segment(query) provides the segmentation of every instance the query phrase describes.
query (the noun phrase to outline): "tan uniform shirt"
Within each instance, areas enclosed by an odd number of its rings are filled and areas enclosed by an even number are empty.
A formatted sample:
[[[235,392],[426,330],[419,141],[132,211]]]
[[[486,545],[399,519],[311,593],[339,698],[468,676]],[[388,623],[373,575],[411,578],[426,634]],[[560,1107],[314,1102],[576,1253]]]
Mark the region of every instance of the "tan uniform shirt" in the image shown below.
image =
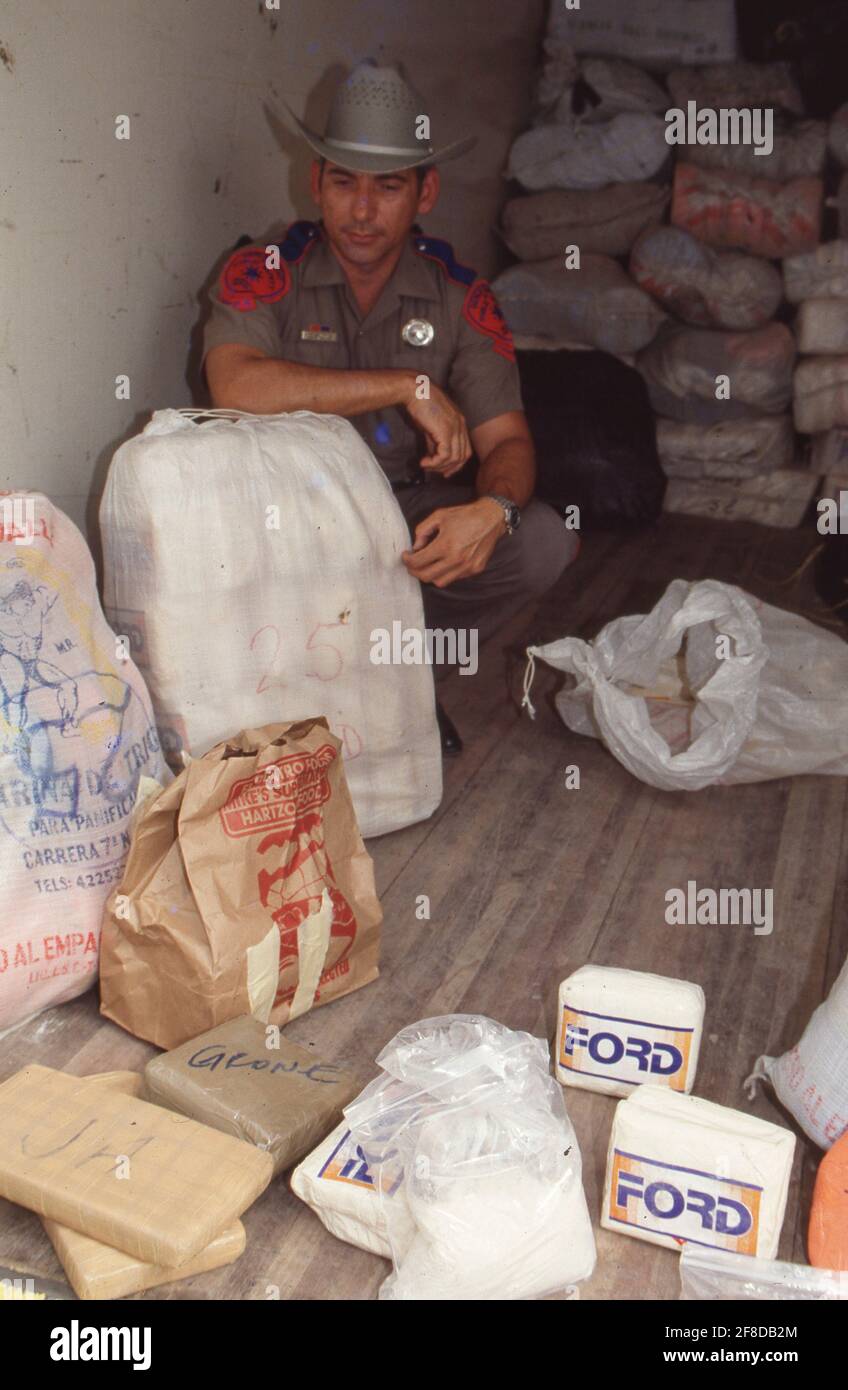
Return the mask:
[[[240,343],[259,348],[269,356],[320,367],[354,370],[412,369],[445,390],[465,416],[470,430],[504,413],[523,409],[512,337],[487,281],[455,261],[451,246],[414,228],[392,275],[372,310],[363,318],[320,224],[302,221],[291,225],[280,245],[280,269],[267,267],[267,246],[254,243],[232,253],[212,294],[213,311],[205,332],[204,351],[225,343]],[[404,409],[391,407],[350,418],[394,484],[413,478],[426,447]],[[425,338],[434,330],[430,343],[419,347],[405,340],[402,329],[413,320],[423,321]]]

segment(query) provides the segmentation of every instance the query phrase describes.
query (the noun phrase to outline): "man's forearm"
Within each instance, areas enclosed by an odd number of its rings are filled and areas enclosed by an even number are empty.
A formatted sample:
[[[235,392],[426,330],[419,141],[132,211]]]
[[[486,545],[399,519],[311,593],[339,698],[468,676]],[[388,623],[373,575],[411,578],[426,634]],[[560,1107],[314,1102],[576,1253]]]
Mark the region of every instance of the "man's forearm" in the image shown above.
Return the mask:
[[[229,371],[223,380],[217,380],[213,369],[209,374],[214,403],[217,407],[238,409],[257,414],[273,414],[302,410],[339,415],[347,417],[407,403],[414,390],[416,375],[412,370],[377,370],[357,371],[316,367],[264,357],[257,357],[245,361]]]
[[[536,473],[535,457],[532,443],[527,439],[518,436],[505,439],[494,447],[479,467],[476,482],[477,495],[494,494],[506,497],[522,508],[529,502],[534,492]]]

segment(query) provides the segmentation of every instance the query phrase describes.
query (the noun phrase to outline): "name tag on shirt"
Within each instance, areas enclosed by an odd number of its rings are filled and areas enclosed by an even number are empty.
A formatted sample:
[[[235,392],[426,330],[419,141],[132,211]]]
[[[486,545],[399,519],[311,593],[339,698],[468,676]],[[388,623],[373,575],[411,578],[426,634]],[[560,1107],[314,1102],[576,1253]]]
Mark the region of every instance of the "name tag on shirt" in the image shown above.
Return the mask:
[[[300,338],[303,341],[324,342],[334,343],[338,341],[338,334],[327,325],[312,324],[308,328],[300,330]]]

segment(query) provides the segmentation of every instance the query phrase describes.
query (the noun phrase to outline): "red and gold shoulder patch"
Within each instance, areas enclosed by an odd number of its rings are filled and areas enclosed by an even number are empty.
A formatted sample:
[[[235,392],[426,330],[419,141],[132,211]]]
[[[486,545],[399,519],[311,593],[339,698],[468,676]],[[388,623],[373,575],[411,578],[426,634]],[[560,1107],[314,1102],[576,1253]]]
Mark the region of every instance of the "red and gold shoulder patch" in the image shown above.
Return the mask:
[[[477,279],[469,288],[466,294],[462,311],[465,318],[474,329],[491,338],[494,349],[498,354],[511,362],[516,362],[514,342],[511,332],[489,283],[482,279]]]
[[[274,303],[284,297],[291,287],[291,274],[284,261],[278,268],[269,268],[266,264],[266,251],[260,247],[246,247],[233,253],[225,265],[220,278],[218,294],[222,302],[242,312],[253,311],[259,303]]]

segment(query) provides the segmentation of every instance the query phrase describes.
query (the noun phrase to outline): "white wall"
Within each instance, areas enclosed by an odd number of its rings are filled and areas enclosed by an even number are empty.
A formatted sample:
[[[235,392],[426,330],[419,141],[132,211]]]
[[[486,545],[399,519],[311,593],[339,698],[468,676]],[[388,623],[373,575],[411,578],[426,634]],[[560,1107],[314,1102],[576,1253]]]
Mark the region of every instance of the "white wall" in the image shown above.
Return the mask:
[[[431,106],[434,136],[446,142],[472,131],[481,136],[477,150],[443,169],[444,195],[426,228],[454,242],[460,258],[491,274],[499,253],[490,229],[502,197],[501,171],[511,138],[527,121],[531,75],[543,24],[544,0],[348,0],[282,0],[277,11],[261,0],[5,0],[0,21],[0,406],[4,444],[0,487],[42,489],[93,536],[97,501],[114,447],[140,428],[152,409],[196,400],[202,293],[226,250],[241,233],[262,236],[274,222],[312,214],[306,183],[310,157],[303,143],[273,130],[261,102],[283,96],[313,125],[322,123],[336,78],[363,56],[399,57]],[[115,376],[130,375],[131,400],[115,400]],[[117,115],[130,115],[131,140],[114,138]]]

